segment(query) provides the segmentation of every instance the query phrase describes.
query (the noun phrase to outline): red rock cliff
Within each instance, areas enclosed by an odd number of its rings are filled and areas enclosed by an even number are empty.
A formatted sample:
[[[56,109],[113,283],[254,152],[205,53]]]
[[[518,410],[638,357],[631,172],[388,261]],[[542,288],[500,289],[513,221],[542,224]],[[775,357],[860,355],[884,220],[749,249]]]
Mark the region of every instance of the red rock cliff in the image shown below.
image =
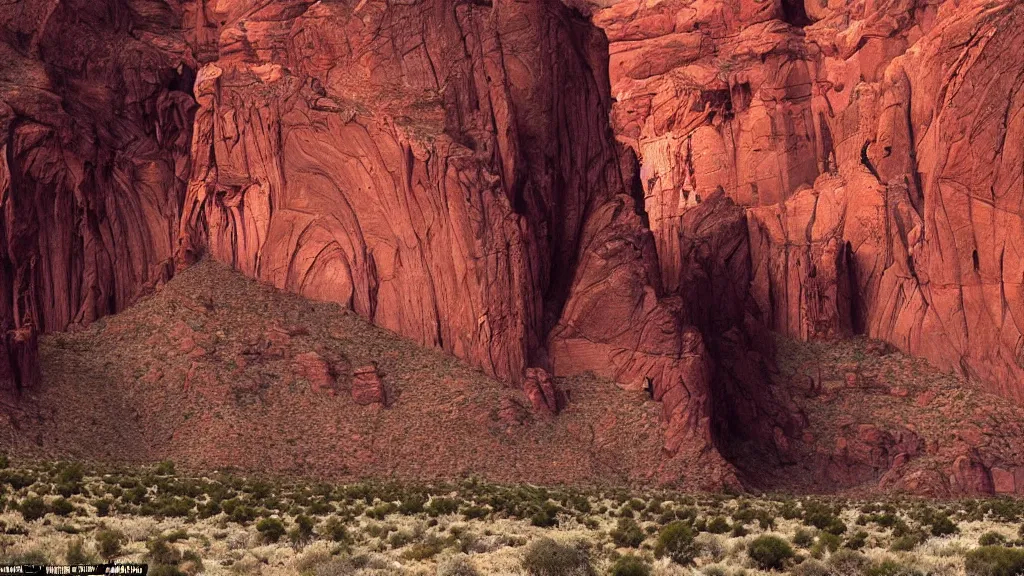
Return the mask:
[[[561,376],[589,370],[637,390],[649,383],[667,419],[666,452],[708,468],[717,483],[731,480],[714,447],[737,436],[784,447],[804,426],[801,416],[764,376],[773,369],[769,330],[806,339],[864,333],[974,376],[1004,396],[1024,398],[1024,338],[1021,331],[1020,202],[1024,41],[1014,32],[1024,15],[1019,2],[908,0],[886,2],[702,0],[360,1],[23,1],[0,8],[5,65],[0,83],[3,158],[0,173],[0,312],[6,353],[0,361],[0,379],[9,390],[33,383],[36,334],[80,325],[121,309],[182,267],[207,254],[267,283],[314,298],[332,300],[423,345],[441,347],[512,383],[536,366]]]

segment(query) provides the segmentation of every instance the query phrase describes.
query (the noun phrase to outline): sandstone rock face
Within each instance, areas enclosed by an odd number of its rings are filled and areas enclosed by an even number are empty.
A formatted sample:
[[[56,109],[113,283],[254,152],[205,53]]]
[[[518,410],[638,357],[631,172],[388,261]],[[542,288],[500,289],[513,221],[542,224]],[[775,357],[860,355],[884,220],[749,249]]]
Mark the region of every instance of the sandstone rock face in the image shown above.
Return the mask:
[[[173,270],[174,238],[189,165],[193,102],[187,52],[181,33],[181,11],[177,4],[143,3],[127,7],[120,2],[25,0],[0,6],[1,52],[4,63],[0,85],[0,256],[0,326],[8,353],[1,369],[0,388],[16,388],[34,381],[34,334],[85,323],[121,309],[169,277]]]
[[[1003,396],[1024,401],[1024,270],[1020,258],[1024,135],[1024,39],[1016,32],[1024,6],[1012,0],[902,0],[885,3],[718,0],[351,1],[257,0],[24,0],[1,7],[0,162],[0,389],[11,393],[37,381],[36,338],[117,312],[163,283],[173,272],[207,255],[279,288],[341,305],[422,345],[441,348],[528,392],[536,408],[556,413],[566,406],[551,378],[592,372],[630,390],[648,389],[663,411],[667,480],[688,462],[722,485],[735,479],[716,451],[742,439],[784,461],[808,424],[786,389],[774,386],[771,331],[807,340],[866,334],[971,376]],[[941,472],[944,493],[1019,492],[1019,464],[971,457]],[[873,472],[901,468],[915,453],[899,438],[866,434],[836,452]],[[333,389],[341,370],[313,354],[296,359],[295,370],[317,389]],[[273,329],[250,346],[253,355],[282,354],[293,334]],[[372,403],[385,401],[379,377],[357,373],[352,392]],[[178,352],[195,360],[211,348],[183,329]],[[927,472],[905,481],[893,472],[887,484],[915,486],[936,476]],[[823,386],[816,380],[797,393],[815,396]]]
[[[609,36],[614,125],[620,139],[635,149],[642,164],[640,180],[666,288],[679,286],[681,217],[719,188],[749,211],[753,276],[751,291],[769,328],[804,339],[865,333],[986,382],[990,389],[1011,398],[1023,398],[1018,275],[1012,255],[1021,231],[1018,183],[1021,177],[1020,56],[1024,43],[1012,29],[1024,10],[1018,2],[901,2],[865,4],[712,0],[698,2],[593,1],[586,8]]]

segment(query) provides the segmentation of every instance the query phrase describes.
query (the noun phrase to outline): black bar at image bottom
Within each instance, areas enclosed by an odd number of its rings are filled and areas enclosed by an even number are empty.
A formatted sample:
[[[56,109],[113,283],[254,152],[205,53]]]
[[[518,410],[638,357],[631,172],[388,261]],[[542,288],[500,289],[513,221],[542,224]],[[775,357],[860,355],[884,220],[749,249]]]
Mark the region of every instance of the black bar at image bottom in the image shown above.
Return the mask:
[[[14,565],[0,564],[0,576],[11,574],[46,575],[110,575],[114,574],[129,575],[140,575],[144,576],[148,574],[148,564],[96,564],[74,565]]]

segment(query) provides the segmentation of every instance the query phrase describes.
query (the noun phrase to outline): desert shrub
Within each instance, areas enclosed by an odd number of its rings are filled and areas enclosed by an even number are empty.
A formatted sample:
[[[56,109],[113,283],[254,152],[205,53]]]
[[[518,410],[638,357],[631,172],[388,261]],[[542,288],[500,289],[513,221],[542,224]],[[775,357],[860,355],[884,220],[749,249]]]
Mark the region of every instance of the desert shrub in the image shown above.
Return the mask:
[[[117,530],[102,528],[96,531],[95,536],[96,543],[99,554],[106,560],[110,560],[119,557],[122,545],[125,540],[124,534]]]
[[[19,510],[25,521],[31,522],[43,517],[47,512],[47,507],[44,501],[38,497],[31,497],[22,501],[19,507]]]
[[[985,533],[980,536],[978,542],[980,546],[1000,546],[1006,544],[1006,538],[998,532],[991,531]]]
[[[460,512],[467,519],[483,519],[490,513],[490,509],[486,507],[477,505],[473,505],[462,508]]]
[[[687,524],[681,521],[674,521],[664,527],[659,533],[654,551],[657,558],[667,557],[678,564],[687,565],[692,562],[697,553],[697,547],[694,541],[694,534],[692,528]]]
[[[46,552],[41,549],[33,549],[16,554],[4,556],[3,561],[7,564],[24,564],[45,565],[51,563],[50,559]]]
[[[794,551],[788,542],[780,537],[772,535],[762,535],[750,542],[747,552],[751,559],[760,567],[765,570],[774,570],[781,569],[787,561],[794,557]]]
[[[479,576],[479,574],[465,555],[455,555],[438,564],[437,576]]]
[[[19,490],[23,488],[27,488],[35,483],[36,479],[32,476],[25,472],[13,470],[3,470],[0,474],[0,481],[9,485],[15,490]]]
[[[430,502],[426,505],[425,510],[430,517],[435,517],[443,515],[453,514],[457,512],[458,508],[458,503],[455,499],[449,498],[432,498]]]
[[[957,533],[959,530],[955,523],[946,515],[940,515],[933,520],[931,527],[931,534],[938,537]]]
[[[530,543],[526,548],[523,561],[523,568],[531,576],[592,576],[594,572],[586,551],[578,547],[559,543],[549,538],[541,538]]]
[[[423,513],[426,502],[426,498],[419,494],[412,494],[401,500],[398,510],[398,512],[404,515],[415,515],[413,514]]]
[[[894,539],[890,546],[890,551],[899,551],[906,552],[914,550],[918,546],[923,543],[926,537],[923,533],[917,532],[913,532]]]
[[[651,566],[641,558],[633,555],[625,555],[618,558],[611,567],[610,576],[649,576],[651,573]]]
[[[847,528],[845,524],[837,515],[838,511],[837,507],[815,502],[810,502],[805,505],[803,520],[804,525],[812,526],[820,530],[837,535],[843,534]]]
[[[286,533],[283,522],[279,518],[273,517],[261,519],[256,526],[257,530],[265,542],[272,543],[278,542],[282,536]]]
[[[157,475],[165,476],[169,476],[174,475],[175,471],[175,466],[173,462],[169,460],[158,463],[154,470]]]
[[[9,460],[6,454],[0,454],[0,469],[6,469],[9,465]]]
[[[818,560],[812,558],[807,559],[793,567],[789,572],[793,576],[836,576],[828,566]]]
[[[715,565],[711,565],[703,568],[701,572],[704,576],[727,576],[727,573],[723,567]]]
[[[723,534],[729,531],[730,527],[728,522],[724,517],[718,516],[707,522],[706,531],[713,534]]]
[[[858,531],[847,539],[846,543],[843,545],[847,548],[854,550],[860,550],[866,545],[869,534],[865,531]]]
[[[747,530],[743,524],[738,522],[733,524],[732,528],[730,533],[732,537],[740,537],[745,536],[748,534]]]
[[[77,483],[82,481],[84,477],[84,472],[81,465],[78,463],[68,463],[60,466],[57,477],[58,483]]]
[[[92,560],[91,556],[84,551],[84,541],[80,538],[75,538],[69,542],[65,558],[67,564],[90,564]]]
[[[813,545],[815,537],[814,532],[808,529],[800,528],[796,532],[792,540],[793,544],[802,548],[806,548]]]
[[[335,542],[349,542],[350,538],[344,521],[337,517],[332,517],[325,522],[323,535],[327,538]]]
[[[557,514],[561,511],[558,506],[550,502],[544,502],[537,511],[532,514],[530,518],[531,525],[539,527],[552,527],[558,524]]]
[[[639,547],[646,537],[636,522],[633,518],[623,517],[618,520],[616,528],[611,531],[610,535],[616,546],[623,547],[634,548]]]
[[[842,543],[840,537],[829,532],[820,532],[817,537],[817,541],[812,547],[810,551],[811,555],[816,558],[821,558],[825,551],[833,552],[837,551]]]
[[[367,509],[364,513],[367,517],[379,520],[383,520],[387,515],[392,514],[398,511],[398,506],[390,501]]]
[[[148,562],[153,564],[176,565],[181,561],[182,557],[167,541],[162,538],[157,538],[146,543],[147,551],[146,558]]]
[[[424,539],[424,540],[413,545],[402,554],[402,557],[408,560],[426,560],[434,557],[450,545],[453,541],[435,535],[431,535]]]
[[[104,499],[96,500],[93,504],[96,509],[96,514],[101,517],[108,516],[113,502],[111,499],[105,498]]]
[[[865,576],[923,576],[921,572],[911,567],[905,565],[891,558],[888,558],[863,568],[862,573]]]
[[[256,515],[255,511],[252,507],[245,505],[237,505],[232,511],[230,515],[231,520],[237,523],[244,524],[252,521]]]
[[[300,515],[295,518],[295,524],[289,532],[289,538],[294,545],[303,544],[311,540],[313,533],[314,521],[311,517],[304,515]]]
[[[868,558],[862,553],[848,549],[841,549],[831,554],[828,559],[827,563],[834,573],[841,574],[860,575],[869,562]]]
[[[965,559],[965,568],[967,576],[1016,576],[1024,573],[1024,549],[1012,548],[1001,546],[983,546],[967,553]]]

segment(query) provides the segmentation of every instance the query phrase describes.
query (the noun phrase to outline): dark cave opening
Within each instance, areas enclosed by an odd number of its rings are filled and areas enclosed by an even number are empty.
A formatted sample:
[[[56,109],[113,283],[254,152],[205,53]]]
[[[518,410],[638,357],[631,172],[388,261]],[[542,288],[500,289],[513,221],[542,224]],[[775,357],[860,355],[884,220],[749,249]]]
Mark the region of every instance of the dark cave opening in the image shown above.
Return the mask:
[[[169,91],[177,91],[186,93],[194,99],[194,86],[197,74],[197,71],[192,67],[182,63],[177,70],[173,71],[171,77],[166,86]]]
[[[797,27],[802,28],[812,23],[811,19],[808,17],[803,0],[782,0],[783,20],[790,25]]]

